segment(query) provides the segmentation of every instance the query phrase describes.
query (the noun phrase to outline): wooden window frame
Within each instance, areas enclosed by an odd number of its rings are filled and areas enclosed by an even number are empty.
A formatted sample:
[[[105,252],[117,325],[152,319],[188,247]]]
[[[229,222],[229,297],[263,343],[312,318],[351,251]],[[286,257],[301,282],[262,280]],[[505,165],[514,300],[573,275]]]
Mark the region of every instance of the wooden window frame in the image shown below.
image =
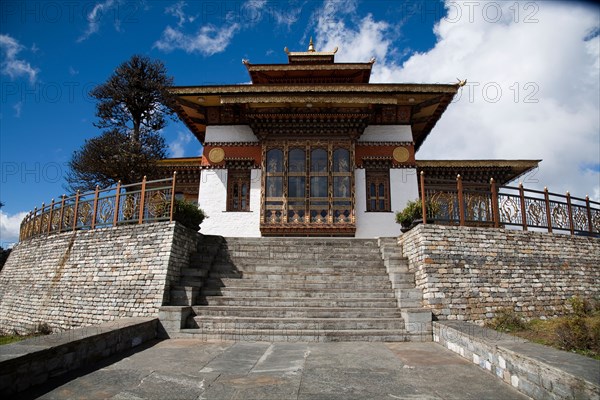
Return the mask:
[[[366,208],[367,212],[391,212],[390,185],[390,173],[389,169],[366,169],[365,175],[366,189]],[[383,196],[384,204],[384,208],[380,210],[380,203],[381,199],[378,188],[380,184],[384,184],[384,192]],[[372,183],[375,184],[376,190],[375,199],[375,208],[372,208],[371,203],[373,199],[371,195],[370,187]]]
[[[227,177],[227,203],[226,212],[249,212],[250,210],[251,175],[250,169],[229,169]],[[238,184],[237,207],[235,207],[235,202],[236,198],[234,195],[235,184]],[[245,183],[247,188],[245,196],[242,195],[242,191],[241,188]],[[245,199],[245,207],[242,207],[243,203]]]

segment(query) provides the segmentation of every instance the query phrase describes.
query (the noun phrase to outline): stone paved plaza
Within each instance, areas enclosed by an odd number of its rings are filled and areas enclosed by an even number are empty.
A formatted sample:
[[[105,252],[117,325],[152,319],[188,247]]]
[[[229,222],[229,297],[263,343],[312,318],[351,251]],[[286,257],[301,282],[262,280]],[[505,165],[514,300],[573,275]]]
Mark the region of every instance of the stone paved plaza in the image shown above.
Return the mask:
[[[428,399],[523,399],[527,398],[493,376],[435,343],[323,343],[203,342],[195,340],[173,339],[156,343],[142,350],[87,369],[64,379],[19,395],[19,398],[68,399],[203,399],[207,400],[228,399],[345,399]]]

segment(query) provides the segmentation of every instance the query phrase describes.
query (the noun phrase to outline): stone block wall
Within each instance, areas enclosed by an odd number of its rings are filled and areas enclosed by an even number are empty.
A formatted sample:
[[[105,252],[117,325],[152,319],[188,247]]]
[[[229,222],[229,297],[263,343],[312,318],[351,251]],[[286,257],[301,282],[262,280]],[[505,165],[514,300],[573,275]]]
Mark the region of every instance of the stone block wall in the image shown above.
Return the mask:
[[[180,268],[188,265],[191,253],[195,251],[198,234],[177,223],[164,222],[149,224],[113,227],[88,231],[69,232],[30,239],[16,245],[0,274],[0,333],[25,333],[35,329],[38,324],[46,323],[55,331],[96,324],[125,317],[157,317],[159,307],[168,301],[169,286],[178,282]]]
[[[456,227],[436,225],[421,225],[399,237],[404,256],[409,259],[409,267],[415,274],[416,285],[423,290],[423,305],[431,309],[439,320],[464,320],[480,323],[493,317],[498,310],[508,307],[528,318],[550,317],[565,314],[567,301],[574,296],[585,298],[600,298],[600,239],[596,238],[489,228]]]

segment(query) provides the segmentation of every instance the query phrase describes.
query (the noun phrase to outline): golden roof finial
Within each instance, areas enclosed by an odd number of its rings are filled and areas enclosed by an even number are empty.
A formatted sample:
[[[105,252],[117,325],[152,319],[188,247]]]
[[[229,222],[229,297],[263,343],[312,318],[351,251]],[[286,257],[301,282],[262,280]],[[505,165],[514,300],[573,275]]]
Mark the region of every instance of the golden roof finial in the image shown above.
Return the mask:
[[[312,35],[310,38],[308,49],[307,51],[310,52],[314,52],[316,51],[314,47]]]

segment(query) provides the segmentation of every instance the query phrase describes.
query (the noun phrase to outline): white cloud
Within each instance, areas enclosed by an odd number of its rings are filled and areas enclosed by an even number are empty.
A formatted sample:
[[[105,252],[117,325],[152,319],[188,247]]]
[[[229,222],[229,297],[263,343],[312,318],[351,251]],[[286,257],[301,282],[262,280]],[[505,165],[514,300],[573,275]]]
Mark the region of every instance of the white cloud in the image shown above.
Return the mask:
[[[240,27],[237,23],[219,28],[211,24],[202,26],[196,34],[187,34],[168,25],[163,32],[162,37],[153,45],[159,49],[168,52],[178,49],[184,50],[187,53],[199,53],[208,56],[225,51],[231,40]]]
[[[373,69],[372,82],[399,82],[454,83],[457,77],[469,81],[446,111],[418,153],[419,159],[467,159],[472,158],[543,159],[539,171],[524,178],[526,187],[547,187],[554,192],[571,191],[575,196],[598,195],[600,184],[599,168],[585,169],[585,165],[600,165],[600,67],[599,9],[592,6],[553,2],[520,3],[508,2],[490,2],[487,15],[483,12],[486,2],[462,2],[448,1],[446,7],[453,12],[435,26],[436,45],[428,52],[412,54],[401,66],[394,61],[393,42],[388,35],[395,29],[391,22],[377,21],[369,15],[359,20],[330,4],[331,13],[316,25],[317,36],[323,44],[317,49],[328,50],[339,45],[338,60],[365,60],[374,55],[378,60]],[[493,10],[502,12],[497,22]],[[534,3],[537,8],[523,8]],[[460,17],[455,13],[458,6]]]
[[[182,157],[185,155],[185,149],[186,145],[192,141],[193,137],[189,132],[183,132],[179,131],[176,139],[169,144],[169,148],[171,153],[171,156],[175,158]]]
[[[21,114],[23,103],[24,102],[20,101],[13,105],[13,109],[15,110],[15,118],[20,118],[21,116]]]
[[[182,27],[186,22],[193,22],[196,18],[196,16],[189,16],[185,14],[184,9],[187,4],[185,1],[178,1],[178,2],[166,8],[165,9],[165,13],[175,17],[179,19],[178,24],[177,22],[178,27]]]
[[[0,242],[5,243],[13,243],[18,242],[19,237],[20,225],[23,218],[28,214],[24,211],[12,215],[6,214],[2,211],[0,211]]]
[[[0,48],[5,55],[0,63],[0,68],[2,73],[9,76],[12,80],[22,76],[27,76],[31,84],[35,83],[39,69],[32,67],[30,63],[22,59],[17,58],[18,53],[22,51],[25,48],[15,39],[7,34],[0,34]]]
[[[182,50],[188,53],[197,53],[207,56],[224,52],[237,33],[256,25],[263,20],[266,16],[270,15],[276,25],[285,25],[289,28],[297,21],[302,10],[302,6],[290,8],[284,12],[271,7],[266,0],[249,0],[241,4],[239,9],[233,9],[225,15],[225,22],[220,26],[213,24],[205,24],[199,27],[195,33],[188,33],[185,29],[187,24],[195,21],[198,17],[187,15],[183,10],[187,5],[185,1],[180,1],[165,9],[165,13],[178,19],[176,28],[167,24],[160,38],[154,43],[154,47],[166,52],[177,50]]]
[[[118,1],[112,0],[107,0],[103,2],[96,4],[93,8],[88,14],[86,18],[88,23],[87,27],[85,31],[77,40],[77,42],[81,42],[86,40],[92,35],[98,32],[100,28],[100,22],[105,15],[111,15],[106,11],[110,10],[118,4]],[[120,20],[116,17],[116,13],[112,15],[115,16],[114,26],[117,31],[121,30],[120,29]]]

